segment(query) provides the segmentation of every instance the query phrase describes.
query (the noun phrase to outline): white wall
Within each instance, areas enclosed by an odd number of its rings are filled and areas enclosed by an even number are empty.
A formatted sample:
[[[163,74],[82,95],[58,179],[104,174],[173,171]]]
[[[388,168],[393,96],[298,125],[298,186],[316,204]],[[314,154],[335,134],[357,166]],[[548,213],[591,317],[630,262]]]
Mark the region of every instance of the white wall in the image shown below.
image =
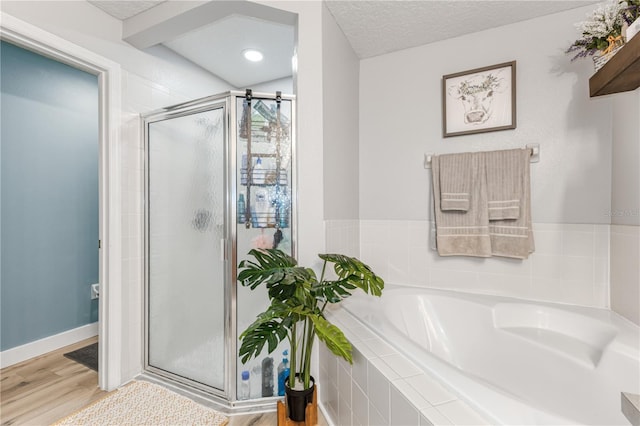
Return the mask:
[[[479,292],[603,307],[608,306],[608,247],[611,200],[611,180],[612,108],[610,98],[588,98],[588,79],[593,72],[593,64],[587,60],[572,62],[564,51],[579,35],[573,26],[593,9],[589,6],[363,60],[360,70],[360,241],[362,258],[390,282]],[[526,262],[501,259],[441,258],[430,248],[431,192],[430,171],[423,169],[423,154],[504,149],[524,146],[529,143],[540,143],[541,161],[531,166],[533,219],[537,250]],[[441,83],[443,75],[513,60],[517,61],[517,129],[448,138],[442,138]]]
[[[357,219],[359,215],[358,193],[359,189],[358,121],[359,101],[359,60],[349,43],[324,3],[322,8],[323,20],[322,36],[323,40],[323,120],[324,142],[324,214],[325,220],[344,219]]]
[[[640,226],[640,88],[632,92],[621,93],[609,96],[613,103],[612,185],[611,190],[611,223],[618,225]]]
[[[611,102],[607,99],[588,99],[588,77],[594,72],[590,61],[570,62],[564,51],[578,35],[573,24],[582,20],[589,6],[368,59],[361,61],[360,111],[360,219],[427,219],[428,205],[429,174],[422,166],[424,152],[439,153],[521,147],[529,143],[540,143],[542,161],[532,166],[532,189],[533,221],[549,223],[610,223],[605,213],[610,208],[611,144]],[[517,129],[444,139],[442,135],[441,108],[441,79],[443,75],[512,60],[517,60]]]
[[[611,208],[612,227],[611,232],[611,308],[640,326],[640,155],[640,88],[632,92],[612,95],[613,107],[613,142]]]

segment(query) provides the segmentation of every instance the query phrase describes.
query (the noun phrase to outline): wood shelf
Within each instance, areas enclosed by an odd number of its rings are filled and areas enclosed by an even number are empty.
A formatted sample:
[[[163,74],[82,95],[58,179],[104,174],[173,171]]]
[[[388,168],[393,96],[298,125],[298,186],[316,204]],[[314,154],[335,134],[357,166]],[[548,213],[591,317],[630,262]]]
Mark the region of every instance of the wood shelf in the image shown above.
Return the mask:
[[[593,97],[634,90],[640,86],[640,33],[634,37],[626,44],[599,70],[589,79],[590,96]]]

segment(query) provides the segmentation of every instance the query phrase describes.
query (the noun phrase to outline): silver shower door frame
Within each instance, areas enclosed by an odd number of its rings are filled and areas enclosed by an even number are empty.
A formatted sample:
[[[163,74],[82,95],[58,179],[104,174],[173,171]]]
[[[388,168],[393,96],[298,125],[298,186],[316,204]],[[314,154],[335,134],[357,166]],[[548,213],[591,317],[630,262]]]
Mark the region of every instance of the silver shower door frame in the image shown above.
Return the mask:
[[[273,405],[278,398],[266,398],[261,402],[237,400],[236,371],[238,362],[237,301],[237,208],[236,204],[237,194],[237,117],[236,104],[238,98],[245,98],[245,93],[240,91],[229,91],[223,93],[202,98],[153,111],[141,116],[144,136],[144,282],[144,337],[143,364],[145,372],[204,393],[211,396],[213,400],[232,410],[251,411]],[[224,342],[225,348],[223,389],[218,389],[150,365],[149,360],[149,214],[149,124],[156,122],[204,112],[222,107],[224,109],[224,227],[225,231],[224,258]],[[291,101],[291,235],[293,256],[297,258],[297,214],[296,109],[295,96],[282,94],[281,99]],[[253,99],[276,100],[275,94],[253,92]]]

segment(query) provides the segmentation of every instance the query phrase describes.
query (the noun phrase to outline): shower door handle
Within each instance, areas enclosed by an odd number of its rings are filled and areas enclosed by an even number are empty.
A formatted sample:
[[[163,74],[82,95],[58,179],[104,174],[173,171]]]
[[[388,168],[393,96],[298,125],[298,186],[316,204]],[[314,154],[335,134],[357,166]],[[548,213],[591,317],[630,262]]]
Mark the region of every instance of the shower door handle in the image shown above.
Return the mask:
[[[220,261],[224,262],[226,259],[226,239],[222,238],[224,239],[220,239]]]

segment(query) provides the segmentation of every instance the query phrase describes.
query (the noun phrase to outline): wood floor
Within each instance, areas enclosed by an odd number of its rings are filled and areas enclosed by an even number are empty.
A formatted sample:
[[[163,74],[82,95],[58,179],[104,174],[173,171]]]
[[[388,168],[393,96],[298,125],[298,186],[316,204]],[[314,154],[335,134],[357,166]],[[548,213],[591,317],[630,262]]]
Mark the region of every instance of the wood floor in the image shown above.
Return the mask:
[[[63,354],[93,343],[97,341],[97,336],[21,363],[0,370],[0,419],[2,425],[48,425],[65,416],[102,397],[106,392],[101,390],[97,387],[98,379],[98,373],[78,363],[65,358]]]
[[[40,426],[49,425],[108,394],[98,388],[98,376],[97,372],[64,357],[63,354],[96,342],[97,336],[60,349],[30,360],[0,370],[0,425],[35,425]],[[276,412],[268,413],[231,416],[229,426],[272,426],[277,424]],[[327,422],[319,412],[319,426],[327,426]]]

